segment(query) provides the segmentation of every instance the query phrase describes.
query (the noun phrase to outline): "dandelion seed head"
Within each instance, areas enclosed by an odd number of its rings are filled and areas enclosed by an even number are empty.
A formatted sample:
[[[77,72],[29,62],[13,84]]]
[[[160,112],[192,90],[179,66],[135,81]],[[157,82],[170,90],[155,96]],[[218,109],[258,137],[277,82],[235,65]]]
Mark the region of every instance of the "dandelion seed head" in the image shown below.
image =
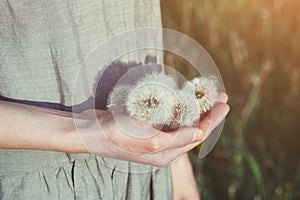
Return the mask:
[[[130,116],[142,121],[149,122],[153,124],[153,125],[157,124],[161,124],[168,120],[172,114],[171,109],[175,102],[177,101],[176,96],[173,91],[173,88],[169,88],[167,85],[163,85],[159,83],[147,82],[142,82],[140,81],[133,89],[128,95],[128,99],[126,103],[127,110]]]
[[[208,111],[212,108],[216,101],[218,93],[216,84],[216,80],[215,77],[197,77],[187,82],[183,88],[183,90],[188,91],[193,93],[197,100],[199,104],[201,113],[204,113]]]
[[[177,92],[177,94],[179,101],[173,108],[173,116],[170,122],[170,124],[174,126],[178,125],[183,126],[191,126],[198,122],[198,121],[200,117],[200,112],[199,105],[196,98],[195,97],[192,93],[184,91],[185,90],[181,90]]]
[[[120,113],[125,114],[127,113],[126,109],[126,105],[128,94],[131,90],[132,89],[131,87],[127,85],[123,86],[119,85],[121,86],[114,87],[112,91],[109,95],[107,102],[107,108],[109,111],[113,111],[116,113]]]

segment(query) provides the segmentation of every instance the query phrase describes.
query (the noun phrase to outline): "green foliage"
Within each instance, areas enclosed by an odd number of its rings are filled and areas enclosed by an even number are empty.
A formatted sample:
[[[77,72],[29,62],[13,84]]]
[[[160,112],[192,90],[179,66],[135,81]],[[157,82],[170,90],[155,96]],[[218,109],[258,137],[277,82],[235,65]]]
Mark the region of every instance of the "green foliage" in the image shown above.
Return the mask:
[[[202,192],[202,199],[300,199],[300,148],[299,144],[300,134],[300,34],[300,0],[238,0],[234,1],[226,0],[190,0],[186,1],[174,0],[162,0],[163,26],[169,28],[174,29],[184,33],[198,41],[212,56],[220,70],[230,99],[231,112],[227,118],[221,138],[212,152],[203,161],[197,158],[198,149],[190,153],[197,177],[197,181]],[[167,56],[167,62],[180,64],[175,66],[183,66],[184,62],[173,60]],[[185,72],[187,77],[192,77],[194,72]],[[184,72],[185,70],[178,67],[179,71]]]

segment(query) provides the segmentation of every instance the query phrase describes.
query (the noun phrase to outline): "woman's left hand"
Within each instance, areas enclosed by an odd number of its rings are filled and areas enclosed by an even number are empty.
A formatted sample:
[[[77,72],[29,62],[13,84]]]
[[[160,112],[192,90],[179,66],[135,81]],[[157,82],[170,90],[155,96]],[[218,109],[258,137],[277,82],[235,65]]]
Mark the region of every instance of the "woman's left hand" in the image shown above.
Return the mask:
[[[174,200],[200,200],[200,196],[197,185],[194,175],[193,171],[192,166],[189,159],[188,154],[185,154],[182,156],[171,165],[172,176],[173,182],[173,190]]]

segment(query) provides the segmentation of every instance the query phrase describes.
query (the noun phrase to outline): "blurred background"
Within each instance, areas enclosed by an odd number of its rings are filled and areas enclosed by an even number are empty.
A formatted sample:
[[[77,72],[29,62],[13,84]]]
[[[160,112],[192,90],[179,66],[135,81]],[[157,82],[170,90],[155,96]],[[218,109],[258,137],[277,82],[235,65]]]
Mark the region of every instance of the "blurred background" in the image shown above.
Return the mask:
[[[196,175],[198,185],[202,192],[202,199],[251,199],[255,200],[264,199],[300,199],[300,80],[300,0],[185,0],[161,0],[164,27],[174,29],[186,34],[200,43],[209,53],[217,65],[222,75],[225,86],[230,99],[231,112],[227,118],[221,137],[214,149],[207,157],[201,160],[198,157],[198,149],[190,153]],[[166,61],[171,62],[180,62],[167,56]]]

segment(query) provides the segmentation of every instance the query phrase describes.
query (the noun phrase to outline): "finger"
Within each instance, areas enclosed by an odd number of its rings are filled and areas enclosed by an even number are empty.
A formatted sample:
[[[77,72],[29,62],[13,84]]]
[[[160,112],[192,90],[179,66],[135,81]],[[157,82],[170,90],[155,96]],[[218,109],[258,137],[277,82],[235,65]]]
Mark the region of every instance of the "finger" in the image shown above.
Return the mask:
[[[137,145],[140,147],[140,152],[144,153],[148,153],[152,154],[169,149],[181,148],[182,147],[188,148],[188,144],[189,145],[196,142],[197,141],[204,141],[205,137],[202,130],[199,129],[194,127],[194,128],[190,127],[186,127],[176,131],[168,132],[161,132],[156,135],[156,136],[141,141],[135,141],[135,144],[131,146],[133,147]]]
[[[203,142],[201,140],[200,142],[196,142],[182,147],[170,149],[164,150],[166,151],[158,152],[156,155],[167,161],[169,160],[169,163],[167,164],[171,164],[175,162],[183,155],[187,153],[189,151],[197,146]]]
[[[180,128],[179,130],[166,133],[152,128],[153,127],[147,127],[141,126],[137,127],[137,124],[130,122],[130,118],[121,116],[121,118],[117,118],[119,122],[117,128],[115,124],[108,123],[110,124],[106,127],[108,139],[112,142],[111,143],[123,150],[134,153],[154,153],[168,149],[171,149],[183,147],[189,148],[186,146],[196,142],[203,142],[214,127],[216,126],[215,123],[219,123],[218,119],[225,117],[226,109],[227,105],[222,103],[218,103],[208,115],[204,119],[200,121],[199,127],[200,129],[193,127],[188,127]],[[120,122],[126,126],[121,126]],[[217,116],[215,120],[215,116]]]
[[[187,151],[188,152],[198,146],[204,142],[194,142],[196,143],[191,143],[193,144],[189,145],[189,149],[188,147]]]
[[[187,151],[188,147],[186,146],[183,147],[170,149],[168,149],[151,154],[149,154],[139,155],[136,159],[143,162],[144,163],[154,165],[160,167],[164,167],[174,162],[183,154]]]
[[[189,149],[190,145],[188,145],[181,147],[177,148],[167,149],[153,153],[134,154],[129,152],[126,152],[122,153],[123,157],[127,159],[125,160],[137,162],[145,164],[152,165],[160,167],[164,167],[174,162],[182,155],[186,153]]]
[[[221,123],[229,111],[229,105],[222,103],[217,103],[215,107],[208,114],[205,118],[200,121],[199,125],[199,129],[192,127],[184,127],[179,129],[179,130],[166,133],[165,132],[161,132],[157,135],[149,140],[141,143],[140,144],[145,153],[150,153],[155,154],[161,151],[176,149],[180,149],[186,152],[194,148],[203,142],[209,135],[212,131],[214,129]],[[136,143],[137,144],[140,142]]]
[[[217,104],[217,105],[211,114],[212,116],[212,120],[208,132],[209,130],[209,133],[213,131],[225,118],[228,113],[229,113],[230,109],[230,107],[226,104]],[[208,136],[207,134],[206,137]]]
[[[227,103],[228,99],[228,95],[226,93],[222,92],[218,95],[217,100],[217,102],[226,103]]]
[[[147,123],[146,124],[137,122],[125,116],[115,116],[114,120],[117,121],[118,130],[110,131],[108,134],[110,139],[114,144],[119,146],[124,150],[137,153],[155,153],[167,149],[182,147],[197,141],[203,141],[204,137],[203,131],[195,127],[183,127],[175,131],[165,132],[155,129]],[[106,126],[110,129],[111,127]]]
[[[207,137],[213,129],[217,127],[223,120],[228,113],[230,109],[228,105],[223,103],[217,103],[214,107],[204,118],[200,120],[198,127],[200,129],[205,133],[205,137]]]
[[[187,152],[199,145],[207,138],[214,128],[216,128],[222,121],[225,117],[229,111],[229,106],[223,103],[217,103],[213,109],[204,119],[200,121],[199,125],[199,129],[192,127],[184,127],[179,129],[179,130],[166,133],[161,131],[154,140],[154,144],[157,144],[157,149],[150,153],[156,153],[159,151],[175,149],[182,149]],[[227,96],[224,92],[220,99],[226,102]]]
[[[193,143],[198,142],[204,141],[205,137],[205,135],[202,130],[195,127],[183,127],[175,131],[167,132],[168,133],[163,132],[159,133],[156,137],[153,138],[153,140],[157,140],[156,144],[157,143],[161,144],[160,148],[158,150],[160,151],[164,149],[172,149],[176,148],[185,147]]]
[[[105,136],[107,136],[108,141],[115,146],[115,147],[127,152],[139,154],[144,153],[154,153],[170,148],[174,148],[181,147],[199,140],[204,138],[204,134],[202,134],[202,130],[194,127],[193,129],[189,128],[184,131],[180,130],[166,133],[156,129],[143,123],[136,122],[136,120],[131,121],[131,118],[121,115],[105,121],[101,124],[102,130]]]

